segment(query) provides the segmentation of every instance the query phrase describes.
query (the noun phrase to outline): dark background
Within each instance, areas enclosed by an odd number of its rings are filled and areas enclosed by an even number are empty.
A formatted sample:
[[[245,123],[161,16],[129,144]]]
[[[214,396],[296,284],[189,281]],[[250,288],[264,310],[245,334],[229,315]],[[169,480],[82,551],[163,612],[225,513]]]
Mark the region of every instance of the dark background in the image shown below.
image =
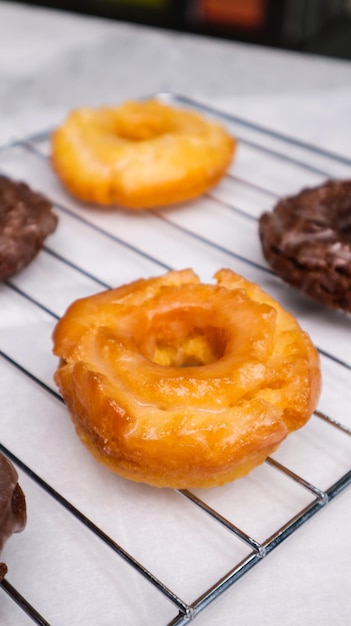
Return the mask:
[[[49,7],[84,14],[154,26],[181,32],[186,32],[264,45],[351,60],[351,0],[21,0],[22,3]]]

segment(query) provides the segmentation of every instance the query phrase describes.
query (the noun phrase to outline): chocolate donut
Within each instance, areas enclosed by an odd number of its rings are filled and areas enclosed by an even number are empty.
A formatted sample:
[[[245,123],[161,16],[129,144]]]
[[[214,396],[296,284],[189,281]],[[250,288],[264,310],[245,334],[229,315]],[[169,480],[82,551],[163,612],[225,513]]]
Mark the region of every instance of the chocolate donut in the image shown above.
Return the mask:
[[[351,180],[335,181],[329,180],[319,187],[302,190],[299,194],[280,200],[271,212],[264,213],[259,219],[259,234],[264,255],[271,268],[285,281],[325,306],[351,313]]]
[[[21,488],[18,483],[18,475],[13,465],[4,455],[0,453],[0,552],[5,543],[12,534],[23,530],[26,523],[26,506],[25,497]],[[0,582],[7,572],[7,567],[5,563],[0,563]]]
[[[57,223],[57,217],[52,211],[51,202],[41,194],[30,189],[28,185],[22,182],[16,182],[4,176],[0,176],[0,281],[16,273],[29,264],[41,248],[46,237],[55,230]]]

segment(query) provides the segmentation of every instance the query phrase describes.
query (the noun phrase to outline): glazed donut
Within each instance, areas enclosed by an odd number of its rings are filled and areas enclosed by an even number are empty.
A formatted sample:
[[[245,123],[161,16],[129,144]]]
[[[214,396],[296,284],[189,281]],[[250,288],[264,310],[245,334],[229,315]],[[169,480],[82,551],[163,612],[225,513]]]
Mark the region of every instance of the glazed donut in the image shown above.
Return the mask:
[[[140,101],[129,101],[116,108],[109,107],[93,109],[89,108],[74,110],[52,136],[52,165],[58,176],[70,192],[81,200],[104,205],[118,205],[132,209],[160,207],[192,199],[202,194],[217,183],[224,175],[233,157],[235,141],[221,125],[209,121],[193,111],[171,107],[154,100]]]
[[[266,459],[290,432],[304,425],[315,408],[320,390],[320,371],[318,354],[307,334],[301,330],[296,320],[259,287],[225,268],[216,273],[217,284],[203,284],[191,269],[170,272],[161,277],[145,279],[74,302],[58,323],[53,334],[54,354],[61,358],[54,377],[70,412],[79,437],[98,460],[123,477],[161,487],[185,488],[221,485],[245,474]]]
[[[271,267],[283,280],[325,306],[351,313],[351,180],[346,181],[328,181],[319,187],[305,189],[296,195],[280,200],[273,210],[262,215],[259,222],[259,233],[265,258]]]

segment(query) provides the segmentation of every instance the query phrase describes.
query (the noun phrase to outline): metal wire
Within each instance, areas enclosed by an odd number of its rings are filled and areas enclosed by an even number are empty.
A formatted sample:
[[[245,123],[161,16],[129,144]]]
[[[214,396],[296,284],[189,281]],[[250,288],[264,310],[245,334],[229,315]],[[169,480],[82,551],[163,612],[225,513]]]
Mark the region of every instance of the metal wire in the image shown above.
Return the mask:
[[[263,559],[351,484],[351,469],[342,475],[325,490],[307,480],[273,458],[268,458],[266,463],[288,480],[292,480],[297,486],[311,494],[311,501],[263,541],[259,541],[189,490],[181,490],[176,492],[198,510],[241,541],[250,552],[191,603],[186,602],[132,555],[109,536],[98,526],[4,445],[0,443],[0,450],[10,458],[43,492],[88,529],[171,602],[179,612],[167,626],[185,625],[191,621]],[[328,171],[323,168],[313,166],[308,159],[311,153],[319,154],[324,159],[349,164],[344,158],[339,156],[270,131],[241,119],[223,115],[189,99],[168,94],[163,97],[176,103],[182,103],[202,111],[208,112],[242,129],[249,128],[260,133],[261,142],[257,143],[249,138],[241,137],[241,142],[260,152],[264,152],[320,175],[328,176]],[[174,222],[165,214],[149,211],[153,218],[165,222],[178,235],[193,239],[212,250],[217,250],[264,273],[272,274],[271,269],[215,241]],[[79,222],[87,228],[140,256],[161,269],[173,269],[164,259],[148,253],[121,237],[117,237],[89,219],[73,211],[63,204],[55,203],[56,210]],[[12,142],[1,149],[1,158],[6,159],[6,153],[16,148],[29,153],[36,159],[47,159],[40,145],[49,138],[49,131],[43,131],[31,137]],[[0,584],[2,590],[38,625],[50,626],[48,622],[6,578]],[[54,258],[57,262],[92,281],[97,287],[110,288],[108,283],[48,245],[41,252]],[[3,348],[0,352],[0,358],[50,395],[58,402],[62,403],[62,397]],[[6,282],[6,287],[54,320],[58,318],[57,312],[41,302],[32,294],[9,278]],[[319,410],[314,413],[327,428],[335,428],[344,436],[351,436],[351,428]],[[251,221],[256,219],[240,206],[236,207],[211,193],[208,197],[226,209],[237,213],[240,217]],[[293,145],[303,153],[294,158],[282,149],[265,146],[265,140],[271,138],[288,146]],[[271,198],[277,197],[277,193],[240,176],[240,183],[253,188]],[[320,347],[320,353],[338,366],[350,371],[350,364]],[[227,176],[235,179],[233,173]]]

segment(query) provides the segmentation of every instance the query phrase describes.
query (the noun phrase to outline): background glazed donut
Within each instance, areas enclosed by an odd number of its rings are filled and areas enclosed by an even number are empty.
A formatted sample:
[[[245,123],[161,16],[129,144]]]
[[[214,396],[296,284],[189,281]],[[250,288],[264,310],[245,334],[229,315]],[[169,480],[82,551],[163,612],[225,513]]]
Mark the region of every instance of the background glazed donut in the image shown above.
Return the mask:
[[[300,328],[294,318],[260,288],[229,270],[221,270],[216,274],[217,284],[202,284],[191,270],[169,272],[162,277],[139,281],[74,302],[56,326],[53,337],[55,354],[61,358],[55,378],[67,405],[80,438],[97,459],[124,477],[158,486],[182,488],[219,485],[245,474],[267,457],[291,431],[301,427],[309,418],[316,405],[320,389],[320,372],[318,355],[309,338]]]
[[[171,107],[154,100],[148,100],[143,102],[129,101],[118,107],[109,107],[94,109],[79,109],[72,112],[52,136],[52,162],[54,170],[71,193],[82,200],[105,205],[117,205],[133,209],[160,207],[194,198],[202,194],[220,180],[229,166],[235,149],[235,141],[221,125],[209,121],[197,113],[187,110]]]

